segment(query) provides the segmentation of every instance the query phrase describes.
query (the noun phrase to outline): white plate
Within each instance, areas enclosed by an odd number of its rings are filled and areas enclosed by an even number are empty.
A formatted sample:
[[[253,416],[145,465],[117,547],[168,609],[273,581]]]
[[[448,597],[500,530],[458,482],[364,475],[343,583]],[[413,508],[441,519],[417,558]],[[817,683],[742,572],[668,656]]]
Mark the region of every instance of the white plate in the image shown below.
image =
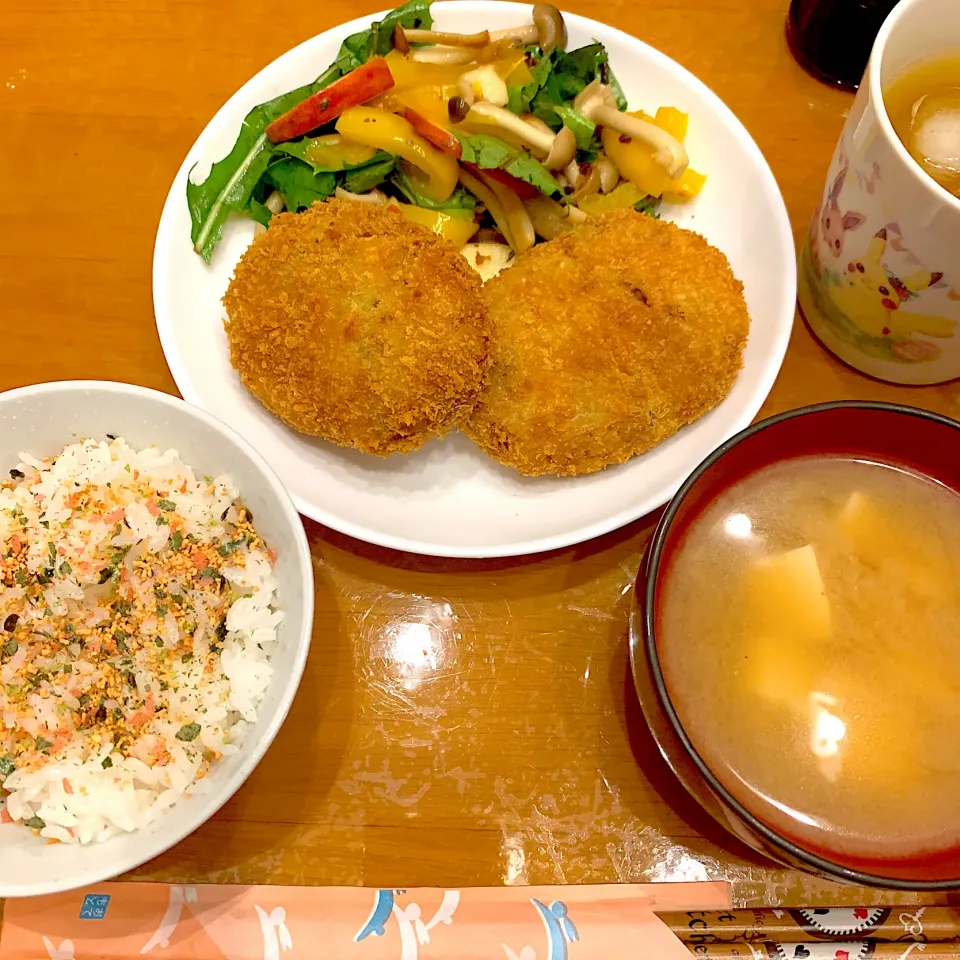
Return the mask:
[[[244,115],[254,105],[314,79],[335,57],[342,39],[381,16],[373,14],[328,31],[285,53],[242,87],[215,116],[189,152],[174,181],[160,220],[154,256],[154,303],[159,333],[170,369],[184,398],[222,419],[249,440],[279,474],[303,514],[351,536],[397,549],[444,556],[483,557],[525,554],[566,546],[608,532],[662,505],[708,452],[752,421],[775,380],[790,336],[796,291],[795,253],[789,219],[775,179],[755,143],[729,109],[692,74],[643,42],[592,20],[566,13],[570,49],[602,40],[632,109],[674,105],[690,114],[689,152],[694,166],[710,175],[703,194],[688,208],[663,209],[666,217],[698,231],[726,254],[744,286],[753,323],[743,369],[731,394],[717,409],[643,456],[587,477],[526,479],[489,459],[460,433],[433,441],[415,454],[379,459],[301,436],[280,425],[243,387],[230,365],[221,302],[236,262],[253,237],[253,223],[238,218],[230,223],[209,267],[192,251],[185,187],[189,170],[196,162],[195,180],[231,149]],[[465,32],[529,23],[531,7],[526,4],[469,0],[434,3],[433,12],[439,28]]]

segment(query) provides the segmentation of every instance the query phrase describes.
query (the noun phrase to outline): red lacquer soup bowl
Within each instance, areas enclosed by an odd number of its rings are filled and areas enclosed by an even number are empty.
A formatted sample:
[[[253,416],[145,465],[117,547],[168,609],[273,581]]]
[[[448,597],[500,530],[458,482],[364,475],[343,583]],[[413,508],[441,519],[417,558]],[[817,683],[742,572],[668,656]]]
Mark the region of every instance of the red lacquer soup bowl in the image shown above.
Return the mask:
[[[796,458],[826,456],[863,459],[905,468],[939,482],[960,494],[960,422],[922,410],[885,403],[852,401],[823,404],[795,410],[755,424],[721,446],[694,471],[665,510],[652,539],[635,586],[636,605],[631,624],[631,661],[635,684],[644,713],[660,751],[682,784],[709,814],[752,848],[778,861],[826,878],[893,889],[936,890],[960,888],[960,846],[912,858],[859,860],[827,850],[806,847],[763,820],[731,794],[701,756],[682,725],[661,666],[658,627],[664,583],[677,550],[685,534],[716,498],[742,479],[766,467]],[[776,744],[770,744],[771,762],[777,762]],[[956,813],[960,822],[960,798]]]

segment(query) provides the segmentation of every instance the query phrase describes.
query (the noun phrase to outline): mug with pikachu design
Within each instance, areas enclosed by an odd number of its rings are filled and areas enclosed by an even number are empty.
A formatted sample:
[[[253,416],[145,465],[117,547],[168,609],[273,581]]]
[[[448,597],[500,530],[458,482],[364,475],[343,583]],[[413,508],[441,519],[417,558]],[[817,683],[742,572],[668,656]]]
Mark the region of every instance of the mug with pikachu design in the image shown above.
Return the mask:
[[[933,384],[960,377],[960,200],[934,181],[913,158],[893,130],[881,94],[893,80],[919,62],[960,53],[960,17],[956,16],[956,0],[902,0],[882,27],[832,161],[820,205],[815,212],[800,255],[799,301],[804,316],[816,336],[844,362],[874,377],[896,383]]]

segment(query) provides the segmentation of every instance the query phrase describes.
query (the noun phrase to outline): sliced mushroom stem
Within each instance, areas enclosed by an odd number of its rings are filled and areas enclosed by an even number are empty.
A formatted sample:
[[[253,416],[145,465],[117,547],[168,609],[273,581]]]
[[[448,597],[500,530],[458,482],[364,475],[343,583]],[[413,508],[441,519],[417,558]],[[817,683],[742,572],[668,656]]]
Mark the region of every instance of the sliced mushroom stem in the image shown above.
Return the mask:
[[[621,112],[614,107],[601,107],[591,119],[599,125],[608,126],[622,134],[645,143],[656,151],[654,155],[655,162],[666,170],[672,180],[678,179],[686,169],[689,162],[687,152],[682,144],[659,126]]]
[[[548,155],[553,147],[555,138],[553,134],[546,135],[538,129],[527,123],[520,117],[503,108],[490,103],[479,102],[472,105],[464,121],[468,125],[475,122],[479,126],[487,128],[494,127],[511,135],[541,157]]]
[[[492,43],[504,39],[516,40],[526,45],[530,44],[537,43],[539,39],[539,33],[536,25],[532,23],[531,24],[490,32],[490,39]]]
[[[452,65],[467,64],[476,61],[476,50],[472,48],[441,46],[437,46],[412,48],[408,55],[409,59],[421,63],[448,64]]]
[[[474,236],[475,243],[494,243],[501,244],[505,242],[509,243],[506,239],[505,235],[496,227],[481,227]]]
[[[475,241],[468,243],[462,247],[460,252],[467,260],[470,265],[481,277],[481,281],[485,282],[511,266],[515,256],[514,250],[503,242],[503,237],[497,232],[495,241],[491,242]]]
[[[600,190],[601,179],[597,164],[592,164],[587,172],[581,171],[581,178],[571,198],[572,202],[576,205],[584,197],[598,193]]]
[[[363,194],[350,192],[340,187],[337,187],[334,194],[336,198],[375,205],[386,205],[388,201],[386,195],[380,191],[375,189]]]
[[[618,169],[606,156],[601,156],[597,161],[596,166],[600,179],[600,192],[606,194],[612,191],[616,186],[620,179]]]
[[[284,210],[285,206],[285,202],[282,194],[275,189],[267,198],[264,205],[270,210],[271,214],[278,214]]]
[[[581,177],[579,165],[573,157],[568,163],[564,170],[564,175],[569,186],[576,189]]]
[[[523,45],[522,44],[508,37],[504,37],[478,50],[476,59],[478,63],[483,64],[505,59],[513,52]]]
[[[544,161],[544,165],[550,170],[557,170],[565,167],[576,158],[577,144],[575,135],[569,127],[563,127],[554,137],[552,147]]]
[[[596,124],[608,127],[622,134],[641,141],[655,150],[654,159],[667,173],[671,179],[679,178],[688,165],[688,155],[682,143],[657,125],[622,112],[617,107],[613,92],[595,79],[574,99],[574,107]]]
[[[395,36],[398,30],[402,34],[408,46],[412,43],[427,43],[438,44],[453,47],[462,47],[477,48],[484,47],[490,43],[490,35],[487,30],[472,34],[462,34],[424,29],[407,29],[398,25]]]
[[[544,54],[547,55],[556,48],[562,51],[566,50],[567,36],[566,25],[558,8],[552,5],[539,3],[533,6],[533,19],[538,35],[538,42]]]
[[[585,222],[589,219],[588,215],[577,207],[572,205],[568,207],[568,219],[574,224],[581,224]]]
[[[543,120],[533,114],[520,114],[523,121],[538,130],[546,136],[553,137],[553,130]]]
[[[525,206],[536,233],[547,240],[553,239],[561,233],[571,228],[568,221],[565,208],[555,201],[542,195],[539,195],[525,202]]]
[[[504,212],[513,242],[513,246],[518,255],[533,246],[536,241],[536,234],[531,219],[518,195],[509,188],[480,172],[478,176],[497,198]]]
[[[477,101],[484,101],[500,107],[506,106],[509,98],[506,84],[492,65],[484,65],[463,74],[458,83],[458,88],[462,99],[468,104],[472,104]]]
[[[515,244],[509,228],[505,212],[498,198],[487,185],[468,171],[461,167],[459,174],[459,181],[463,186],[481,201],[494,220],[500,232],[511,247],[516,250]]]
[[[410,49],[410,45],[407,40],[406,33],[403,27],[399,23],[394,27],[393,38],[393,46],[400,54],[407,54]]]
[[[460,182],[483,202],[511,247],[519,254],[535,244],[536,236],[531,220],[519,197],[507,188],[481,173],[476,174],[460,169]]]

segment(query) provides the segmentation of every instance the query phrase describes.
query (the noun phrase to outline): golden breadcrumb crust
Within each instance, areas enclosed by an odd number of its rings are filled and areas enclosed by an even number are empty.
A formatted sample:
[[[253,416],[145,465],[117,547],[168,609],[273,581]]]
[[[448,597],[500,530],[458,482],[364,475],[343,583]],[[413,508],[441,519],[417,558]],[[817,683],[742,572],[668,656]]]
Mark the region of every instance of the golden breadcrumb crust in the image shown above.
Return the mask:
[[[225,322],[232,362],[245,386],[274,414],[296,430],[377,455],[412,451],[432,437],[447,432],[470,414],[488,368],[489,326],[477,276],[452,244],[385,208],[359,202],[331,200],[299,214],[279,214],[245,252],[223,299],[228,318]]]
[[[494,458],[526,475],[574,475],[591,473],[644,452],[715,407],[727,396],[739,372],[750,323],[740,282],[734,277],[726,257],[697,234],[633,211],[615,211],[591,221],[554,240],[531,249],[483,288],[493,326],[492,367],[466,432]]]

